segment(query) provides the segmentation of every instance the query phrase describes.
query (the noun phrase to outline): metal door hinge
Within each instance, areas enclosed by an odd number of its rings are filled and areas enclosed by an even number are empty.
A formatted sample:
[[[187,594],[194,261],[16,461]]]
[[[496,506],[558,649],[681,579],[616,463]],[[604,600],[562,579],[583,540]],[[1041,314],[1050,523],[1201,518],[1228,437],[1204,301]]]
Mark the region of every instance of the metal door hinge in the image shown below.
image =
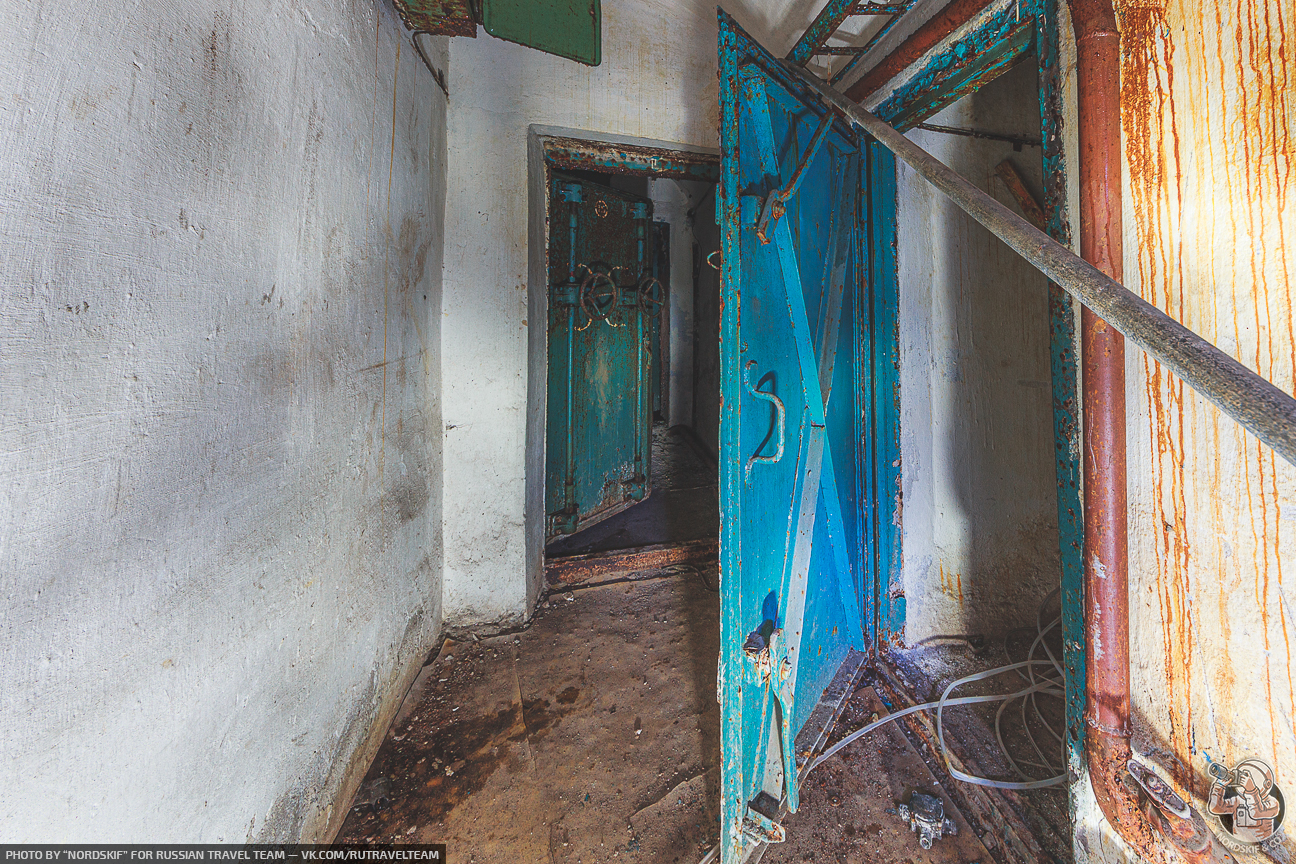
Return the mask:
[[[750,804],[742,820],[741,833],[745,839],[757,842],[770,844],[786,842],[786,829]]]

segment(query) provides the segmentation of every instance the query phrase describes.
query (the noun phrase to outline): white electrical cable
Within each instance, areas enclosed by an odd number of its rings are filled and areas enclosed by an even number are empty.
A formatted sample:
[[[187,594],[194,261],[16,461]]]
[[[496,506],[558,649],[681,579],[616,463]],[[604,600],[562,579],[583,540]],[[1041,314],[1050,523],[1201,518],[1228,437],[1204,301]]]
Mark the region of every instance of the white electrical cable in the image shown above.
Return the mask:
[[[947,706],[969,705],[1016,699],[1040,692],[1059,695],[1054,679],[1043,679],[1029,687],[1010,694],[950,698],[949,693],[962,685],[1033,665],[1053,665],[1047,660],[1028,660],[957,679],[946,688],[940,700],[916,705],[893,713],[867,725],[845,737],[819,756],[799,776],[799,786],[814,768],[860,737],[887,723],[918,711],[936,709],[938,737],[942,757],[951,776],[964,782],[996,788],[1015,790],[1033,789],[1056,785],[1066,781],[1066,775],[1062,774],[1042,780],[1021,782],[994,780],[967,774],[950,765],[948,751],[943,738],[943,709]]]
[[[948,699],[949,693],[963,684],[985,679],[1013,669],[1037,664],[1052,665],[1050,661],[1027,660],[1019,664],[1015,664],[964,677],[953,682],[947,687],[937,705],[937,721],[938,741],[950,775],[956,779],[975,785],[1001,789],[1021,791],[1049,787],[1067,782],[1066,772],[1043,780],[1019,782],[1011,781],[999,781],[967,774],[951,766],[943,736],[943,710],[946,704],[958,704],[953,700]],[[1051,695],[1064,695],[1064,691],[1057,690],[1055,680],[1043,679],[1040,683],[1021,691],[1005,696],[963,697],[984,702],[1009,700],[1038,692],[1045,692]]]
[[[1040,710],[1036,698],[1037,694],[1033,693],[1027,698],[1023,698],[1020,706],[1023,728],[1030,744],[1043,763],[1042,767],[1051,772],[1056,770],[1036,741],[1027,721],[1026,712],[1027,702],[1030,702],[1041,722],[1061,742],[1061,738],[1052,729]],[[1001,733],[1001,720],[1003,712],[1011,702],[1005,701],[996,713],[995,724],[995,735],[1003,754],[1015,772],[1025,780],[1031,780],[1014,759],[1003,741]],[[1043,627],[1041,617],[1043,609],[1053,595],[1051,593],[1041,605],[1037,619],[1037,636],[1028,651],[1027,660],[1034,660],[1034,654],[1038,646],[1045,642],[1045,635],[1060,623],[1060,619],[1054,619],[1047,627]],[[1035,673],[1031,667],[1027,667],[1027,680],[1033,685],[1035,681]],[[1058,675],[1062,676],[1062,669],[1052,657],[1050,651],[1050,661]],[[1065,695],[1049,692],[1044,695]],[[1054,678],[1054,684],[1059,682]]]
[[[1051,600],[1060,596],[1060,587],[1050,592],[1041,603],[1037,613],[1037,639],[1032,645],[1027,659],[1033,659],[1036,644],[1043,648],[1048,658],[1052,663],[1058,676],[1064,678],[1065,674],[1061,664],[1053,654],[1043,635],[1062,621],[1059,609],[1059,617],[1053,620],[1047,628],[1043,626],[1043,614],[1044,610]],[[1039,709],[1037,700],[1032,694],[1031,703],[1040,722],[1060,744],[1064,743],[1063,736],[1055,731]],[[1023,723],[1025,723],[1024,712],[1025,705],[1023,702]]]
[[[1012,757],[1002,739],[1000,721],[1003,711],[1014,699],[1022,698],[1022,721],[1032,746],[1045,764],[1020,760],[1024,764],[1055,770],[1035,740],[1026,722],[1025,704],[1029,700],[1040,722],[1059,743],[1064,741],[1041,712],[1035,697],[1041,695],[1065,698],[1064,671],[1048,645],[1045,636],[1062,622],[1058,617],[1045,626],[1042,621],[1043,609],[1061,590],[1055,590],[1045,597],[1037,613],[1037,636],[1029,648],[1026,660],[960,678],[947,685],[939,700],[911,706],[883,717],[849,734],[824,752],[798,774],[798,789],[815,768],[857,739],[890,722],[919,711],[936,709],[938,742],[946,769],[954,779],[985,787],[1021,791],[1052,787],[1066,782],[1068,778],[1065,772],[1040,780],[1031,780]],[[968,774],[953,767],[950,763],[948,750],[943,737],[943,711],[945,707],[997,702],[1004,702],[996,714],[995,735],[1002,752],[1015,772],[1027,780],[1021,782],[996,780]],[[1030,686],[1009,694],[950,698],[950,693],[962,685],[994,677],[1015,670]],[[698,864],[709,864],[718,858],[720,847],[717,843]],[[1035,675],[1035,666],[1048,666],[1057,677],[1051,677],[1047,674]],[[1042,645],[1048,660],[1034,660],[1035,651]]]

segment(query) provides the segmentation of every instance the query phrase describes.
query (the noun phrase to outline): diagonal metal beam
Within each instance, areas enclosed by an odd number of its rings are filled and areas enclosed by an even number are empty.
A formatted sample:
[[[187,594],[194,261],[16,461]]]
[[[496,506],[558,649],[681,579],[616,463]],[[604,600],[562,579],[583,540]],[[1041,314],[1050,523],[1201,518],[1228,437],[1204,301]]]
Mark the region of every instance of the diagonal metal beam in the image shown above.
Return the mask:
[[[838,576],[838,585],[848,616],[859,627],[861,620],[834,476],[825,477],[823,469],[826,460],[831,476],[833,467],[831,449],[827,439],[825,393],[820,376],[821,360],[814,351],[797,254],[788,220],[780,220],[774,227],[773,243],[798,360],[806,420],[801,446],[805,459],[797,462],[796,516],[782,578],[783,616],[786,653],[790,666],[779,682],[784,756],[785,799],[790,812],[799,807],[791,712],[805,623],[804,619],[815,526],[820,500],[825,502],[825,518]],[[749,68],[741,71],[749,115],[761,169],[766,176],[781,177],[763,73]],[[836,325],[832,325],[834,339],[821,343],[821,355],[836,351]],[[841,291],[829,292],[833,300],[840,305]],[[839,319],[839,312],[825,311],[831,318]]]
[[[1189,385],[1288,462],[1296,466],[1296,399],[1071,251],[977,187],[870,112],[802,70],[792,70],[833,107],[899,157],[1008,246]]]
[[[827,247],[829,253],[825,258],[817,325],[815,329],[821,347],[818,376],[823,391],[822,396],[826,411],[829,403],[836,357],[835,347],[837,343],[846,273],[850,255],[852,230],[842,231],[843,218],[832,218]],[[839,178],[834,217],[846,211],[852,190],[858,195],[858,175],[851,165],[855,160],[853,156],[847,156],[847,170],[833,173]],[[834,350],[825,350],[827,346],[834,346]]]

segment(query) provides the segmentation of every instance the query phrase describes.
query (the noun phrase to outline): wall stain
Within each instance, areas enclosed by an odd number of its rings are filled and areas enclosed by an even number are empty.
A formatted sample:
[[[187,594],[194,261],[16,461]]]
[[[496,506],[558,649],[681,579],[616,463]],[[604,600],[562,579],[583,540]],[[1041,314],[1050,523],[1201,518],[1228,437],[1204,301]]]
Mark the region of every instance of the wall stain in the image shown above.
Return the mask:
[[[1296,333],[1291,290],[1296,281],[1288,240],[1296,220],[1289,197],[1293,169],[1293,82],[1296,77],[1296,41],[1287,38],[1296,10],[1279,0],[1210,0],[1117,3],[1122,33],[1122,121],[1129,178],[1126,255],[1142,296],[1289,392],[1296,380]],[[1296,714],[1289,629],[1279,596],[1283,588],[1282,556],[1292,551],[1281,513],[1296,510],[1296,473],[1153,360],[1143,357],[1146,429],[1131,425],[1131,456],[1141,440],[1148,446],[1147,473],[1141,477],[1131,458],[1131,505],[1141,510],[1131,523],[1151,526],[1147,537],[1131,536],[1131,562],[1143,561],[1147,572],[1131,571],[1135,586],[1154,598],[1151,621],[1136,621],[1135,631],[1147,638],[1152,620],[1159,624],[1165,693],[1146,680],[1135,682],[1135,692],[1152,690],[1154,726],[1176,753],[1175,779],[1196,796],[1206,792],[1193,770],[1196,748],[1210,743],[1212,759],[1258,754],[1274,761],[1280,775],[1296,775],[1292,719]]]

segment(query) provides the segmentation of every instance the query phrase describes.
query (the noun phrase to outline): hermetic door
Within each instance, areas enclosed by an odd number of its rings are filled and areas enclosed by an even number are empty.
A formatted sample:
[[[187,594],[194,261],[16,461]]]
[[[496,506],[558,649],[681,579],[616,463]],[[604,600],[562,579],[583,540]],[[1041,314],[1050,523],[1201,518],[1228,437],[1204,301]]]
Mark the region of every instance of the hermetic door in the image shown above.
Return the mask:
[[[547,424],[546,429],[546,540],[581,530],[640,501],[650,493],[651,421],[651,324],[661,310],[662,287],[652,275],[652,201],[584,180],[554,173],[550,187],[550,221]]]
[[[722,862],[739,862],[744,847],[779,834],[775,820],[781,807],[795,812],[798,806],[795,738],[848,653],[865,647],[861,598],[869,557],[864,554],[872,512],[866,467],[868,321],[863,256],[862,142],[849,126],[833,117],[788,69],[753,42],[722,11],[720,25],[723,274],[721,468],[721,544]]]

